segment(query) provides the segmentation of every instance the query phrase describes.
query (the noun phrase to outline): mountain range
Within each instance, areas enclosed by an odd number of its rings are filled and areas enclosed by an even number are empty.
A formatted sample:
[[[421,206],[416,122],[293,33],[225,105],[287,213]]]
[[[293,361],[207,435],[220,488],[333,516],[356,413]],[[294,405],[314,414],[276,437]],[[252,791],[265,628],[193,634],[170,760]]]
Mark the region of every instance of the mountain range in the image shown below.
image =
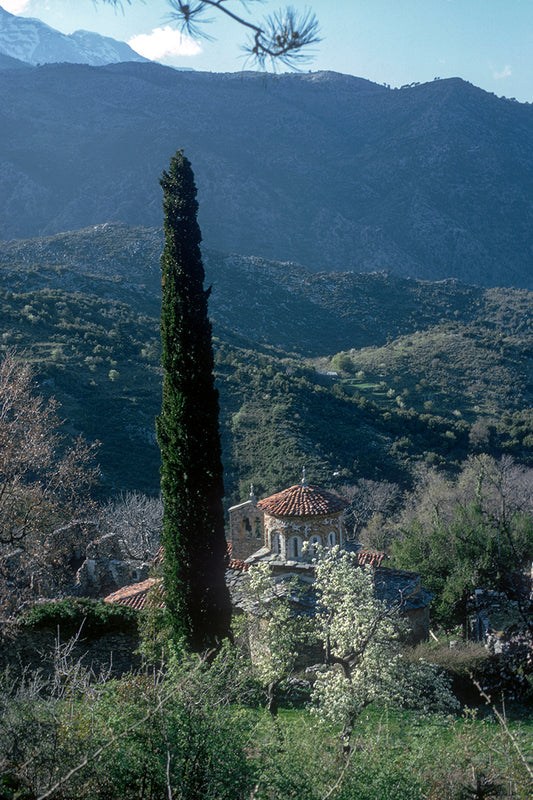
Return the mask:
[[[398,336],[426,329],[438,320],[481,321],[485,308],[482,289],[449,280],[430,284],[383,273],[315,273],[293,263],[268,260],[259,257],[230,255],[204,248],[203,255],[207,284],[211,286],[210,313],[217,329],[231,332],[249,347],[258,350],[270,348],[308,358],[323,358],[347,349],[381,346]],[[158,318],[161,303],[160,260],[164,240],[162,228],[128,227],[114,222],[38,239],[0,241],[0,287],[11,292],[58,290],[96,296],[104,300],[125,302],[139,314]]]
[[[495,97],[457,78],[393,90],[359,78],[332,73],[285,74],[180,72],[154,63],[122,63],[99,67],[75,64],[56,64],[0,71],[0,235],[3,239],[47,235],[113,221],[130,225],[161,226],[162,217],[159,178],[174,151],[183,147],[193,166],[199,190],[200,222],[206,245],[221,251],[299,263],[313,271],[389,271],[405,277],[434,280],[453,278],[480,285],[532,286],[533,160],[533,106]]]
[[[95,66],[126,61],[148,61],[137,53],[125,43],[93,32],[79,30],[67,35],[60,32],[36,18],[29,18],[11,14],[0,6],[0,55],[16,59],[31,65],[64,62],[89,64]],[[0,69],[5,62],[0,57]]]

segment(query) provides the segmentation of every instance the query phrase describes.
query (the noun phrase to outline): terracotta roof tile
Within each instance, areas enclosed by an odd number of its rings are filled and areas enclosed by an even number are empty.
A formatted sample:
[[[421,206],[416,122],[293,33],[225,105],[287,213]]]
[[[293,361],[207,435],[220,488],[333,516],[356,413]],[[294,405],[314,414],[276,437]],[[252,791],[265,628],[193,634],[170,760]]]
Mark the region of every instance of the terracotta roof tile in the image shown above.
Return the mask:
[[[356,555],[358,563],[361,566],[369,565],[375,567],[379,567],[386,555],[382,552],[370,551],[359,550]]]
[[[295,516],[324,516],[328,514],[341,512],[349,505],[349,501],[337,494],[311,486],[299,484],[282,491],[258,502],[258,507],[269,514],[276,516],[288,517]]]
[[[239,559],[231,559],[227,565],[227,569],[246,570],[251,566],[243,560]]]
[[[401,609],[426,607],[430,602],[432,595],[421,587],[419,574],[381,567],[380,564],[385,554],[371,551],[360,551],[358,555],[359,565],[370,564],[377,567],[375,579],[376,592],[379,598],[389,603],[401,603]],[[145,581],[125,587],[104,598],[105,602],[116,603],[140,610],[145,609],[149,590],[159,579],[151,578]],[[248,578],[247,570],[250,565],[236,558],[227,567],[225,578],[232,597],[233,604],[239,607],[246,607],[246,595],[244,591],[244,583]],[[298,600],[298,604],[313,607],[316,601],[312,584],[298,577],[306,593]],[[288,579],[290,575],[284,575],[281,579]],[[159,607],[164,608],[164,601]]]
[[[150,579],[128,586],[122,588],[104,598],[104,602],[115,603],[133,608],[139,610],[146,608],[149,589],[156,583],[159,582],[159,579],[149,578]],[[164,606],[163,602],[160,607]]]

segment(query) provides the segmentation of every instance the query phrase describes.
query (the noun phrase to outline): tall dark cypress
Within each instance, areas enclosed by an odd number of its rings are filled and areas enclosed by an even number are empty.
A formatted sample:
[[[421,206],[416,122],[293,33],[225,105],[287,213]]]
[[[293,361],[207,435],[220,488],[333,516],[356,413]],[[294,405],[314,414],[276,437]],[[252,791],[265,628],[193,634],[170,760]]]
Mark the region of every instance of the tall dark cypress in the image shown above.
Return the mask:
[[[226,547],[222,500],[224,493],[218,418],[219,408],[213,373],[214,364],[208,308],[209,290],[204,289],[205,275],[200,252],[201,233],[196,218],[198,206],[193,173],[188,160],[180,150],[171,160],[169,171],[162,174],[165,242],[162,258],[162,297],[161,332],[164,375],[162,409],[157,421],[157,433],[162,457],[161,478],[164,512],[162,541],[165,555],[164,575],[166,604],[175,631],[195,651],[201,651],[216,645],[230,633],[231,603],[225,580]]]

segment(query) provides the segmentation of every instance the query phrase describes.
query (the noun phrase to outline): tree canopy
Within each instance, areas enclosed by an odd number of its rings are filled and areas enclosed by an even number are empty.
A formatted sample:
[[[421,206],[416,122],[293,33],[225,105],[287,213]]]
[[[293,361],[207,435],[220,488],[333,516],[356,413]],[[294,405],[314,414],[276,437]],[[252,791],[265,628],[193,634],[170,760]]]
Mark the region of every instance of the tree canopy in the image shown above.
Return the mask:
[[[476,589],[495,589],[516,603],[525,620],[530,588],[529,566],[533,557],[533,522],[531,503],[531,486],[533,472],[516,464],[508,456],[498,461],[486,455],[469,458],[456,480],[432,470],[423,473],[398,523],[399,538],[392,545],[395,566],[420,571],[424,584],[434,595],[432,612],[435,620],[448,627],[466,623],[468,599]]]
[[[22,546],[38,530],[42,531],[69,518],[82,507],[91,486],[97,478],[98,472],[91,462],[97,445],[89,445],[80,436],[74,445],[67,445],[60,431],[62,422],[59,416],[59,405],[55,399],[46,400],[35,392],[35,385],[30,365],[16,358],[15,353],[8,353],[0,364],[0,543]]]
[[[0,604],[4,610],[17,606],[24,595],[32,596],[42,588],[39,575],[53,581],[62,564],[72,558],[71,545],[60,537],[51,536],[56,529],[80,515],[93,509],[90,491],[100,472],[93,462],[99,443],[88,444],[80,435],[73,443],[61,430],[63,423],[59,415],[59,404],[53,397],[47,400],[37,393],[31,367],[11,351],[6,354],[0,364],[0,579]]]

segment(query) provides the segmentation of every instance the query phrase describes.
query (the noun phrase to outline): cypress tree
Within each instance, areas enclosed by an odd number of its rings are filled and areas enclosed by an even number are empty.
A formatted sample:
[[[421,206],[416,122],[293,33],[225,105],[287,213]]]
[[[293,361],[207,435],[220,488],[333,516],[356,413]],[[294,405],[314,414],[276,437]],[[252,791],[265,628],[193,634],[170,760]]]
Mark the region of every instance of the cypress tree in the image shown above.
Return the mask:
[[[221,639],[229,635],[231,616],[231,602],[225,582],[226,548],[222,500],[224,493],[218,418],[218,393],[214,385],[214,364],[208,308],[209,290],[204,290],[205,275],[200,252],[201,233],[196,218],[198,206],[193,173],[188,160],[181,150],[172,157],[168,174],[165,170],[160,180],[163,191],[165,245],[162,256],[162,305],[161,320],[162,362],[164,369],[162,409],[157,421],[157,434],[162,457],[161,484],[164,507],[162,542],[165,555],[164,577],[166,604],[175,633],[197,652],[218,645]]]

